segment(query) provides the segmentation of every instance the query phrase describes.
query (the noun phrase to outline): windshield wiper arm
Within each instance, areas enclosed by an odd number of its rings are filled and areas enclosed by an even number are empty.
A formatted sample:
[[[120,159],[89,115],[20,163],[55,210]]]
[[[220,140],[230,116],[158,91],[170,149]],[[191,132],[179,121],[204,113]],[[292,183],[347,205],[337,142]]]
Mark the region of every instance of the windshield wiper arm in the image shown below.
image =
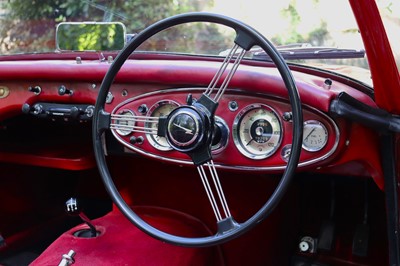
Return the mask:
[[[357,50],[358,49],[347,49],[327,47],[309,47],[291,48],[287,48],[281,49],[278,47],[277,49],[280,53],[284,59],[289,60],[312,59],[335,59],[358,58],[364,58],[365,54],[365,50],[361,49]],[[262,50],[253,52],[253,58],[260,60],[271,60],[268,54]]]
[[[127,16],[124,15],[124,14],[117,12],[116,12],[104,5],[99,4],[91,1],[92,0],[81,0],[91,6],[104,12],[103,21],[106,22],[110,22],[112,21],[112,17],[115,16],[124,21],[128,21]]]

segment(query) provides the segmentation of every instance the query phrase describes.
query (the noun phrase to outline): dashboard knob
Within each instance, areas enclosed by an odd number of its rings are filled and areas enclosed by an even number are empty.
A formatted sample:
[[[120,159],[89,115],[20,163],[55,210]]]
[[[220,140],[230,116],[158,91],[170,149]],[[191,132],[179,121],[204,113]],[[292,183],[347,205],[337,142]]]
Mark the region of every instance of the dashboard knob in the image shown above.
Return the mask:
[[[36,95],[39,95],[40,94],[42,90],[40,86],[33,86],[35,87],[30,87],[29,86],[28,91],[32,92]]]
[[[78,108],[76,106],[72,106],[74,107],[71,107],[70,112],[72,118],[77,118],[84,112],[82,111]]]
[[[91,118],[93,116],[94,112],[94,107],[95,106],[91,105],[86,108],[84,113],[88,116],[87,117]]]
[[[25,114],[29,114],[33,109],[28,103],[24,103],[22,107],[22,112]]]
[[[70,95],[70,96],[73,94],[73,90],[70,90],[65,87],[67,86],[61,85],[58,89],[58,94],[61,95],[61,96],[67,94],[65,95]]]
[[[33,107],[32,113],[35,115],[39,115],[43,113],[43,106],[40,104],[35,104]]]

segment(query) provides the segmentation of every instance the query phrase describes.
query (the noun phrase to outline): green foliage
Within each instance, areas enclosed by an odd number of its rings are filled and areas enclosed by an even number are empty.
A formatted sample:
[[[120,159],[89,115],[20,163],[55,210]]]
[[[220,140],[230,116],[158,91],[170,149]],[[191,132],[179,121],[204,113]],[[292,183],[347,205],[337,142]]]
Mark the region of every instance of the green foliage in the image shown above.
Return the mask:
[[[323,45],[325,40],[329,37],[329,33],[327,29],[327,24],[325,21],[321,21],[320,25],[306,34],[300,34],[298,29],[302,21],[302,18],[298,12],[296,8],[296,0],[291,0],[287,8],[285,8],[281,11],[281,15],[289,20],[290,24],[289,28],[284,32],[272,38],[272,42],[278,45],[283,45],[297,43],[308,43],[314,46],[319,46]],[[320,0],[313,0],[313,5],[318,5]]]
[[[192,11],[197,11],[214,2],[211,1],[205,2],[194,0],[137,0],[133,1],[119,0],[110,1],[108,0],[39,0],[33,0],[31,3],[24,0],[10,0],[1,2],[0,10],[4,10],[4,14],[0,19],[1,26],[0,31],[0,53],[36,52],[55,51],[55,30],[56,26],[59,22],[72,21],[118,21],[125,24],[128,33],[137,33],[153,23],[164,18],[180,13]],[[170,39],[177,37],[173,33]],[[196,36],[189,32],[188,35]]]

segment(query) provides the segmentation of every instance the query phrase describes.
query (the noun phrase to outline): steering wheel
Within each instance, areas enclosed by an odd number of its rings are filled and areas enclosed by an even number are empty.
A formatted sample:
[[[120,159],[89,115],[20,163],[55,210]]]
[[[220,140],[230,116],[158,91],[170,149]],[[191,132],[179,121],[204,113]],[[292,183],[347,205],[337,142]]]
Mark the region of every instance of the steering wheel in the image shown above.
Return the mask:
[[[235,238],[249,230],[269,215],[277,205],[287,189],[296,169],[299,160],[302,142],[303,122],[301,103],[295,83],[288,66],[278,52],[268,40],[255,30],[243,23],[228,17],[216,14],[196,12],[177,15],[160,21],[150,26],[134,37],[131,41],[117,56],[103,79],[96,103],[93,119],[93,142],[96,161],[105,186],[112,200],[125,216],[140,229],[150,235],[165,242],[183,246],[194,247],[209,246],[219,244]],[[157,33],[173,26],[192,22],[209,22],[225,25],[235,30],[236,37],[232,48],[208,87],[199,99],[193,103],[181,106],[172,111],[168,116],[159,118],[157,134],[166,138],[173,149],[189,155],[197,169],[202,180],[216,218],[218,231],[215,235],[195,238],[172,235],[154,228],[138,216],[127,204],[121,196],[113,181],[106,162],[102,136],[106,130],[110,129],[111,115],[104,110],[107,95],[115,77],[126,60],[142,43]],[[274,191],[265,204],[251,217],[246,222],[237,223],[230,213],[218,176],[218,172],[212,158],[211,148],[213,137],[215,112],[229,82],[243,59],[245,53],[255,45],[261,47],[270,57],[278,69],[287,89],[292,109],[293,136],[290,157],[281,179]],[[215,185],[215,189],[210,189],[207,179],[207,172],[203,168],[209,168],[209,172]],[[231,68],[226,67],[232,62],[234,62]],[[217,89],[216,84],[223,84]]]

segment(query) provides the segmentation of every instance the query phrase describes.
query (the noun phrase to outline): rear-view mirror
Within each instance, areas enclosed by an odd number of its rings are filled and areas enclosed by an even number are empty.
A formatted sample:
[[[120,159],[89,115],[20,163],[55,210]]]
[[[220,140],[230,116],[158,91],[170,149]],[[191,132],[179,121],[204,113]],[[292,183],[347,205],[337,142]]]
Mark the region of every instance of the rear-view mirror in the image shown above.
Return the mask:
[[[83,23],[77,22],[65,22],[58,24],[56,31],[56,46],[58,50],[77,51],[109,51],[120,50],[125,46],[126,40],[126,30],[124,24],[117,22],[87,22]]]

